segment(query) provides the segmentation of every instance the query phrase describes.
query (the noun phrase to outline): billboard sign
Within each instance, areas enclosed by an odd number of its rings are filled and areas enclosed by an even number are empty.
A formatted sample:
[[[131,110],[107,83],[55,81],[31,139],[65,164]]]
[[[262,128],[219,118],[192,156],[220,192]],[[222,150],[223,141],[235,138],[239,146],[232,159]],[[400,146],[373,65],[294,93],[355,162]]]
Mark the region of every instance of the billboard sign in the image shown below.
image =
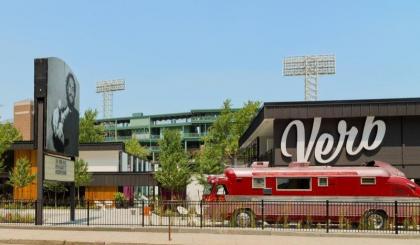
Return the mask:
[[[45,155],[45,169],[44,167],[45,175],[45,180],[49,180],[67,182],[73,182],[74,180],[74,161],[69,160],[64,158],[52,156],[50,155]]]
[[[57,153],[67,156],[78,156],[79,119],[79,98],[80,96],[78,80],[68,65],[60,59],[52,57],[54,58],[48,58],[46,90],[47,90],[46,97],[45,130],[46,129],[45,149],[50,152]]]

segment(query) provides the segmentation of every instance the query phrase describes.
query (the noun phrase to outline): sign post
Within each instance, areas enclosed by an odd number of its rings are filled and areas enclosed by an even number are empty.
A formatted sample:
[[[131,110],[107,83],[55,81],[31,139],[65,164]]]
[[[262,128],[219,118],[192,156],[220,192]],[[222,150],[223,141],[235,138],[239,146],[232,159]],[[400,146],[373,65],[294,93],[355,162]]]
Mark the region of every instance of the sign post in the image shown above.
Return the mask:
[[[79,116],[79,85],[78,81],[68,65],[63,61],[57,58],[44,58],[40,59],[35,59],[34,89],[35,105],[35,121],[34,132],[35,144],[37,155],[37,189],[36,218],[35,225],[43,225],[43,206],[44,202],[43,193],[43,184],[44,180],[50,180],[70,183],[70,220],[75,221],[75,195],[74,172],[75,157],[78,156]]]
[[[37,143],[38,147],[37,148],[37,186],[36,215],[36,220],[35,225],[42,225],[43,223],[43,181],[44,177],[43,176],[44,154],[43,147],[42,147],[44,139],[43,135],[44,135],[43,131],[44,127],[43,122],[43,117],[38,116],[37,121],[37,133],[38,131]],[[43,100],[38,100],[38,103],[36,104],[37,110],[38,115],[44,115],[43,114],[44,108],[44,104]]]
[[[75,189],[74,178],[75,170],[74,172],[75,161],[74,157],[70,158],[66,158],[58,156],[54,156],[49,154],[44,154],[44,179],[54,181],[65,182],[69,183],[70,197],[70,220],[73,221],[75,220]]]

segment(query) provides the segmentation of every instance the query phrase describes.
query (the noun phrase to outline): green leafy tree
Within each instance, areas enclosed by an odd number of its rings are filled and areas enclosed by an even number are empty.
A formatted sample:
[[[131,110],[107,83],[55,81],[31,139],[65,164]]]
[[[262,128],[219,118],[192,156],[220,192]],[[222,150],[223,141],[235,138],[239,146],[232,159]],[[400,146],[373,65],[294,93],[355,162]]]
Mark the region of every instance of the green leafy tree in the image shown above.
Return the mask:
[[[26,158],[19,158],[16,163],[16,165],[10,173],[9,171],[9,179],[8,183],[12,185],[15,189],[19,189],[21,191],[20,196],[21,198],[23,195],[23,188],[27,186],[32,183],[35,179],[36,175],[31,173],[31,168],[29,160]]]
[[[161,184],[161,186],[171,191],[171,198],[172,200],[174,191],[180,191],[184,189],[190,182],[191,172],[190,168],[188,164],[188,156],[185,152],[182,146],[181,137],[180,132],[173,130],[164,130],[163,134],[163,138],[159,142],[160,151],[159,158],[160,167],[155,173],[155,177],[157,181]]]
[[[200,151],[197,157],[196,156],[197,172],[200,174],[196,177],[198,177],[198,181],[202,184],[208,183],[204,175],[207,174],[218,174],[222,173],[225,167],[225,165],[223,162],[223,153],[219,147],[204,146]]]
[[[98,112],[95,110],[89,109],[85,111],[84,116],[80,119],[79,134],[79,143],[92,143],[103,142],[105,137],[105,129],[103,125],[95,125],[96,119]]]
[[[83,186],[87,186],[91,181],[92,177],[91,173],[88,172],[88,164],[82,159],[77,159],[75,162],[75,174],[74,172],[75,180],[75,185],[77,189],[77,198],[80,205],[80,187]]]
[[[0,172],[4,172],[5,170],[3,155],[10,147],[13,142],[19,140],[23,139],[22,138],[18,130],[10,123],[3,123],[5,124],[0,124]]]
[[[198,172],[201,174],[217,174],[222,173],[225,166],[230,164],[235,165],[237,164],[237,160],[240,154],[239,143],[239,139],[246,129],[258,110],[260,102],[247,101],[242,108],[234,111],[231,107],[231,100],[225,100],[219,116],[210,128],[208,134],[204,139],[204,146],[196,159],[198,166]]]
[[[141,159],[147,159],[150,153],[149,152],[145,147],[141,146],[139,142],[134,138],[128,139],[130,140],[125,141],[125,151],[130,154],[135,156]]]
[[[54,194],[54,206],[57,207],[57,193],[63,193],[67,191],[67,189],[63,183],[56,181],[51,181],[45,180],[43,186],[44,184],[44,188],[47,192],[49,200],[49,192],[53,192]]]

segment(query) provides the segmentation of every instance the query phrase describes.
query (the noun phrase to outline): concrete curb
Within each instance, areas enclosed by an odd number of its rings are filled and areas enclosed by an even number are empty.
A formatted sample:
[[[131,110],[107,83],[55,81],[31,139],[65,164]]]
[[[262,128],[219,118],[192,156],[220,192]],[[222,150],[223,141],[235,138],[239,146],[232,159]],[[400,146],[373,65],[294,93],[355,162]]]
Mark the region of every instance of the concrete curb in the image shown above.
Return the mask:
[[[7,244],[21,244],[42,245],[136,245],[160,245],[169,244],[167,243],[130,243],[124,242],[126,243],[104,242],[83,242],[73,241],[45,240],[39,240],[17,239],[13,239],[1,240],[0,238],[0,243]],[[171,245],[178,245],[175,243],[171,243]]]
[[[420,239],[420,232],[412,234],[398,234],[398,235],[391,233],[372,233],[360,231],[354,232],[337,232],[327,233],[324,231],[292,231],[270,230],[244,229],[236,229],[223,228],[219,229],[215,228],[195,228],[175,227],[171,227],[171,233],[185,233],[208,234],[220,234],[243,235],[285,236],[318,237],[337,237],[352,238],[356,237],[369,238],[405,239]],[[69,231],[100,231],[123,232],[144,232],[165,233],[169,232],[167,227],[73,227],[53,226],[55,227],[47,226],[8,226],[0,225],[0,229],[11,229],[34,230]],[[64,241],[53,241],[53,244],[74,244]],[[104,244],[104,243],[80,243],[83,244]],[[32,240],[31,244],[34,244]],[[105,243],[110,244],[112,243]]]

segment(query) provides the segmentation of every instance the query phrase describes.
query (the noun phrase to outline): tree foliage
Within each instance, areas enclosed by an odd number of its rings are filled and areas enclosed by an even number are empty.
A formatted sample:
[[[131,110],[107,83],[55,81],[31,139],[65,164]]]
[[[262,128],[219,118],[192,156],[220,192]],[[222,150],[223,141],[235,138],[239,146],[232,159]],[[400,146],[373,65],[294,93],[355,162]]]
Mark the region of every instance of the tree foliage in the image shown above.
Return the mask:
[[[237,159],[240,153],[239,148],[239,139],[244,132],[255,115],[260,105],[260,102],[256,102],[250,101],[246,102],[242,108],[238,110],[232,110],[230,100],[225,100],[221,112],[219,116],[210,128],[208,134],[204,139],[204,145],[199,154],[196,160],[198,165],[198,171],[202,174],[218,174],[223,172],[225,165],[236,165]]]
[[[163,134],[163,138],[159,142],[160,151],[159,158],[160,167],[155,173],[155,179],[159,182],[161,186],[171,191],[171,198],[174,191],[178,191],[182,190],[189,184],[191,175],[191,171],[188,165],[188,155],[184,151],[181,140],[181,136],[179,132],[175,130],[164,130]]]
[[[103,142],[104,140],[105,133],[105,129],[103,125],[95,125],[96,119],[98,112],[95,110],[89,109],[85,111],[84,116],[80,119],[79,134],[79,143],[92,143]]]
[[[86,186],[91,182],[92,178],[91,172],[90,174],[88,171],[88,164],[84,160],[79,158],[75,162],[74,170],[75,186],[77,189],[77,193],[78,201],[80,201],[80,187],[82,186]]]
[[[36,175],[31,173],[31,168],[29,160],[26,158],[19,158],[16,163],[16,165],[13,169],[13,170],[9,172],[9,179],[8,183],[12,185],[14,188],[19,189],[23,191],[22,187],[23,188],[27,186],[32,183],[35,179]]]
[[[5,124],[0,124],[0,172],[3,172],[5,169],[3,155],[10,147],[13,142],[19,140],[23,139],[22,138],[19,131],[10,123],[3,123]]]
[[[88,185],[91,181],[92,175],[91,177],[91,173],[88,172],[88,164],[84,160],[79,158],[75,162],[75,171],[74,175],[75,177],[75,186],[77,187],[84,186]]]
[[[47,191],[48,196],[49,198],[49,192],[53,192],[54,194],[54,204],[56,208],[57,206],[57,193],[65,193],[67,190],[66,186],[61,182],[56,181],[52,181],[46,180],[43,184],[44,190]]]
[[[149,152],[145,147],[141,146],[137,139],[133,138],[131,138],[125,142],[125,151],[130,154],[135,156],[141,159],[147,159],[150,153]]]

